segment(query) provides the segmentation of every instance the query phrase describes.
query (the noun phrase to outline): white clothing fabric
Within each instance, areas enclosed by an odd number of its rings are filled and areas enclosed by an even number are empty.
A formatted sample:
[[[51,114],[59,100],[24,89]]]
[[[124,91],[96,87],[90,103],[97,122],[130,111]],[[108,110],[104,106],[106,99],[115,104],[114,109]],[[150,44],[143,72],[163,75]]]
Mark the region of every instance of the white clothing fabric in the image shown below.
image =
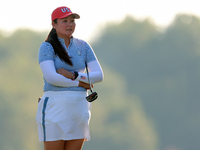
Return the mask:
[[[57,73],[55,69],[54,62],[51,60],[47,60],[40,63],[40,67],[42,71],[44,77],[47,82],[51,84],[56,86],[69,87],[77,87],[79,83],[78,81],[83,81],[81,82],[89,83],[87,75],[87,73],[83,73],[79,72],[79,76],[77,77],[76,81],[72,81],[71,79],[66,78],[63,76]],[[87,64],[88,66],[89,75],[91,83],[92,84],[99,82],[101,82],[103,79],[103,72],[101,68],[101,67],[97,61],[92,61]]]
[[[72,81],[72,80],[67,78],[62,75],[57,73],[55,69],[54,62],[51,60],[48,60],[44,61],[40,63],[40,67],[41,69],[45,80],[49,83],[56,86],[69,87],[77,87],[79,83],[78,81]]]
[[[100,82],[103,80],[103,72],[101,67],[98,61],[96,60],[91,62],[90,62],[87,64],[89,73],[89,75],[91,83],[92,84]],[[89,82],[88,78],[87,73],[83,73],[79,72],[79,75],[76,80],[81,81],[86,83],[90,83]],[[85,76],[84,77],[84,78],[81,77]]]
[[[91,115],[90,111],[91,103],[87,102],[88,101],[84,98],[87,96],[87,92],[81,91],[46,91],[48,92],[44,92],[44,94],[42,98],[38,104],[38,108],[36,118],[37,123],[38,127],[39,141],[47,141],[66,140],[81,139],[85,139],[86,141],[90,140],[89,126],[89,122]]]

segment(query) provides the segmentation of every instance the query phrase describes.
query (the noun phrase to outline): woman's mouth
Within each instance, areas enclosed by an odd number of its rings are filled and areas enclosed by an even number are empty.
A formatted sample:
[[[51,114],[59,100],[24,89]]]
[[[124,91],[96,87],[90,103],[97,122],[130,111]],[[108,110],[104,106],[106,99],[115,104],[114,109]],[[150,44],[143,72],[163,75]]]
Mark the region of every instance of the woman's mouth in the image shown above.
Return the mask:
[[[72,29],[68,29],[65,31],[72,31]]]

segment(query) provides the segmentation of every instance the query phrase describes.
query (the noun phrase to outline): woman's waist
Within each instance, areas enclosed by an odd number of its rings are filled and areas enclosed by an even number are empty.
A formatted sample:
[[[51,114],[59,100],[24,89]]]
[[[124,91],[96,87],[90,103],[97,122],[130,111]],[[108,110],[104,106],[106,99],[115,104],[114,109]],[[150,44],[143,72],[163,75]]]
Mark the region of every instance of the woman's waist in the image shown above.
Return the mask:
[[[80,91],[84,92],[87,91],[85,88],[81,87],[62,87],[56,86],[46,83],[45,82],[43,89],[44,92],[49,91]]]
[[[43,96],[46,97],[64,97],[68,96],[73,97],[81,96],[82,97],[86,97],[87,95],[87,91],[45,91]]]

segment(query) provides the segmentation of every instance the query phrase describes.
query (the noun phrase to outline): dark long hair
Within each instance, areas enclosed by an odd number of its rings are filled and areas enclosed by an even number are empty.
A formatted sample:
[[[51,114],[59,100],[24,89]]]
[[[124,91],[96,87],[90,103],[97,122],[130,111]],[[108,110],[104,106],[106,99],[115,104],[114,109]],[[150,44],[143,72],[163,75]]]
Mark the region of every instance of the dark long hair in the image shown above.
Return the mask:
[[[64,48],[59,41],[57,36],[56,29],[52,28],[52,29],[46,39],[45,42],[49,42],[53,47],[55,54],[58,55],[61,60],[70,65],[73,66],[73,64],[68,54]],[[57,19],[55,19],[54,22],[57,23]]]

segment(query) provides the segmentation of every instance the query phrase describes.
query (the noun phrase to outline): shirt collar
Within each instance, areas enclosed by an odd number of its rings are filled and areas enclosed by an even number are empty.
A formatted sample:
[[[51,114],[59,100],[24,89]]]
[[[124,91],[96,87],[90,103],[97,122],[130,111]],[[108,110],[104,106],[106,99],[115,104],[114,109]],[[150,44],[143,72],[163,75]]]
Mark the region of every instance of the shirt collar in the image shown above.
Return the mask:
[[[63,45],[65,45],[65,40],[62,38],[58,37],[59,42]],[[73,36],[71,36],[70,42],[70,46],[72,44],[73,40]]]

